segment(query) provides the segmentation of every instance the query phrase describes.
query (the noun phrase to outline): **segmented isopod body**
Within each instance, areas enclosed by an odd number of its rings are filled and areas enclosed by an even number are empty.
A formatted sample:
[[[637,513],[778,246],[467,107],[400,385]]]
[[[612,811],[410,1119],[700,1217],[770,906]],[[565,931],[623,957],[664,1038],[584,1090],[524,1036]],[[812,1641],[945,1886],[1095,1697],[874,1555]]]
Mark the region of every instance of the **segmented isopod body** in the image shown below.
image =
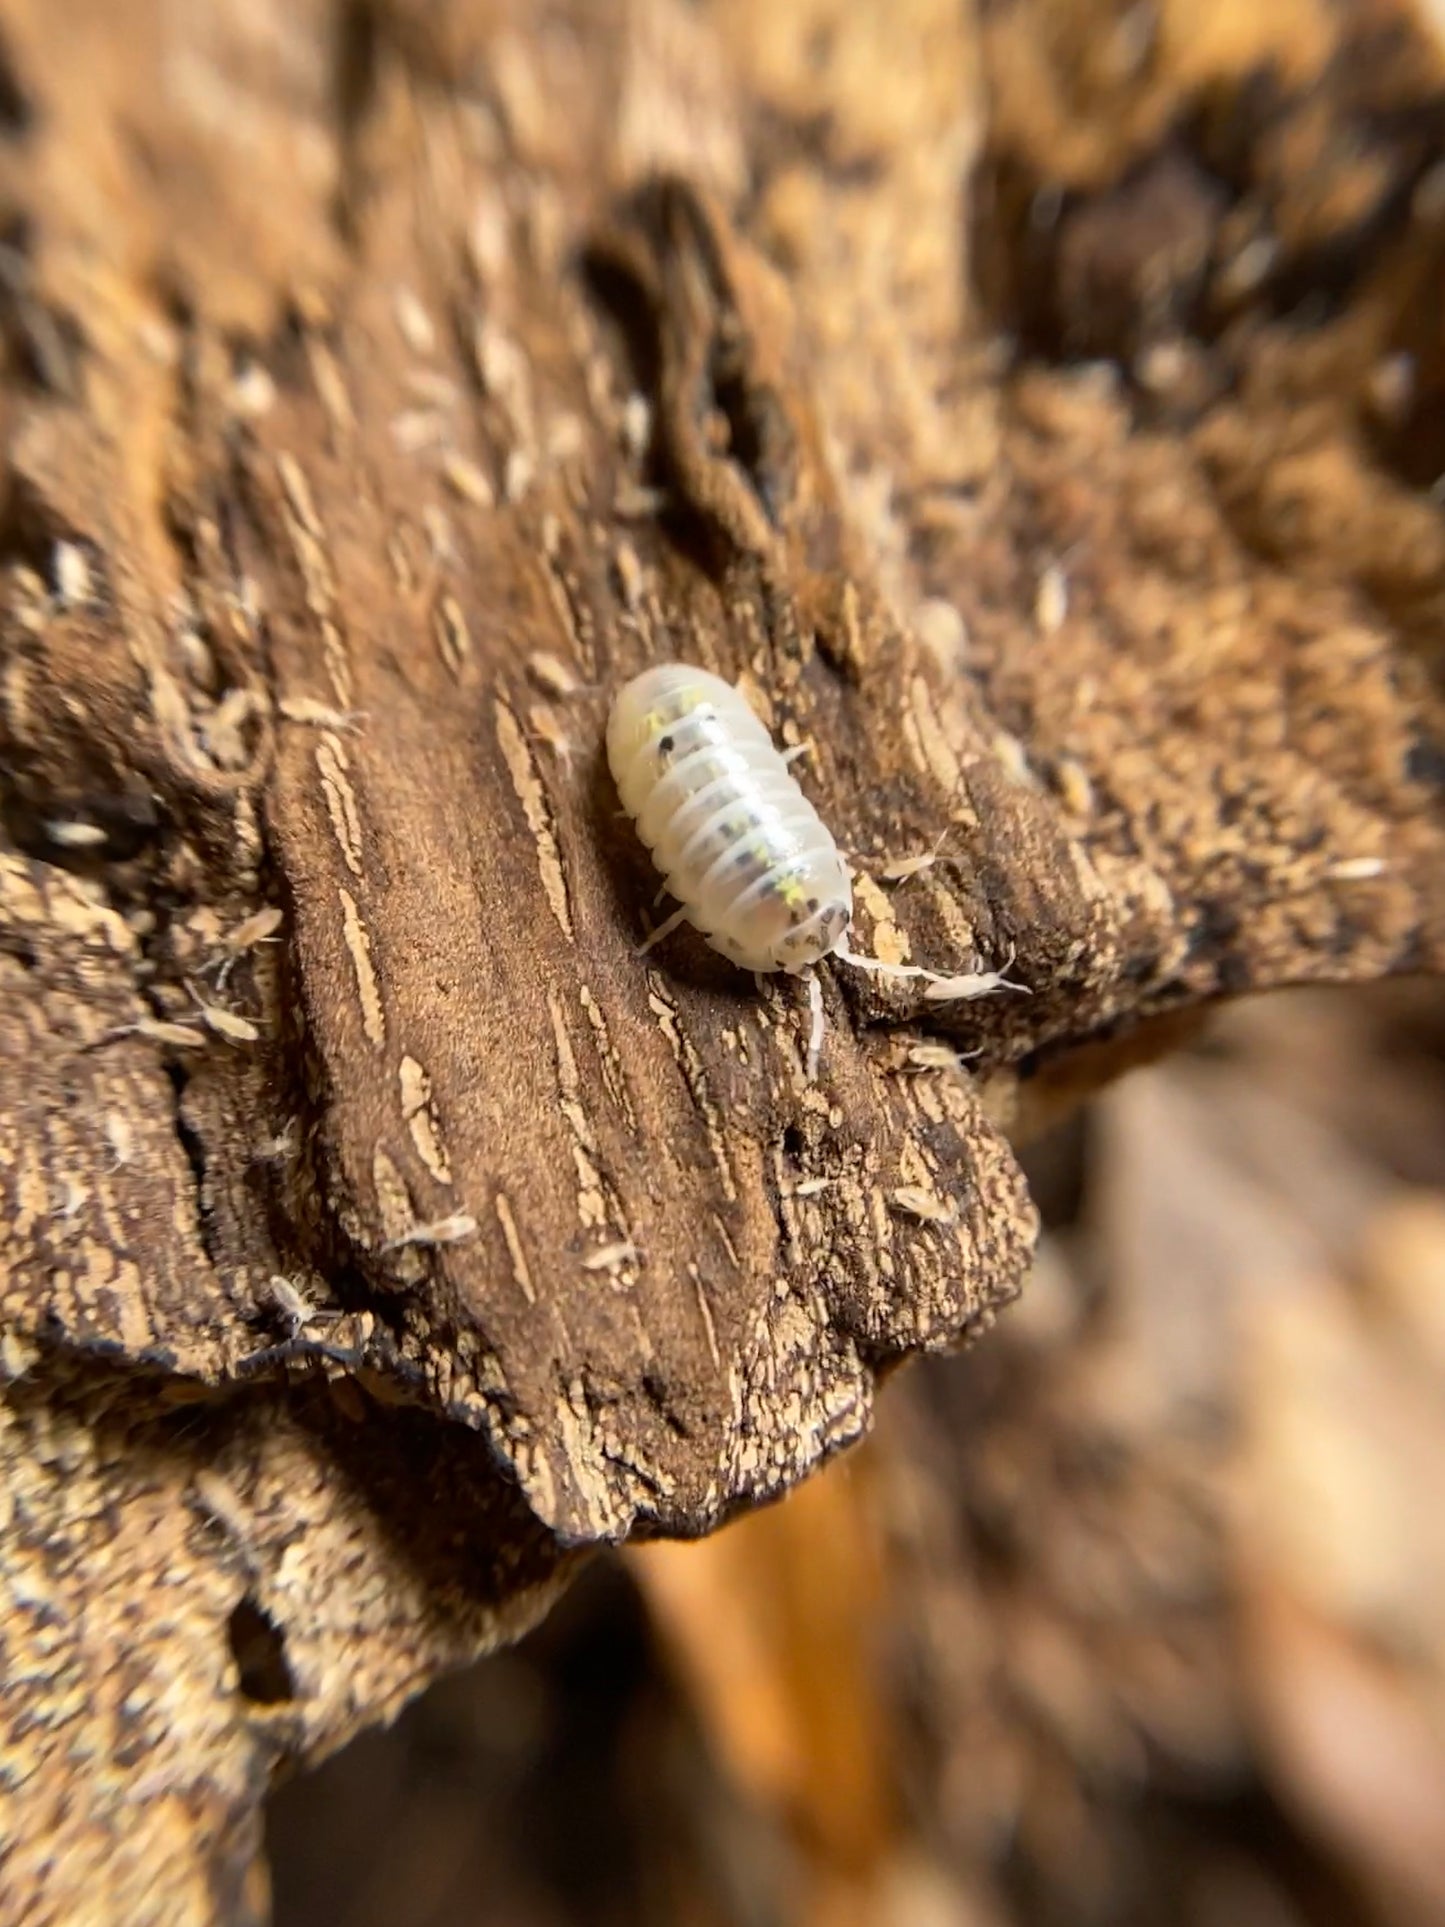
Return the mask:
[[[764,727],[737,690],[708,671],[674,663],[651,668],[625,685],[614,702],[607,729],[607,757],[624,806],[686,916],[713,948],[740,966],[758,972],[802,972],[844,943],[852,914],[851,877],[834,839],[800,788]]]

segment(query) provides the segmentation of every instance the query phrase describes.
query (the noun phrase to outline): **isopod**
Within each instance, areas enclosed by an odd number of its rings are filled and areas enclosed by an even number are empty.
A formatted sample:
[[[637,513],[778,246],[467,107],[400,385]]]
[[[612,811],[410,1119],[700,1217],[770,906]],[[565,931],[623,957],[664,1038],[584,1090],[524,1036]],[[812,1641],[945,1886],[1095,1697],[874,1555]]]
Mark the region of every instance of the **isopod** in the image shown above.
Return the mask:
[[[763,725],[737,690],[707,671],[666,663],[633,679],[617,695],[607,727],[607,755],[621,800],[681,908],[650,941],[686,918],[724,957],[756,973],[801,972],[838,948],[852,919],[852,882],[836,842],[790,772]]]
[[[688,920],[712,947],[742,969],[807,976],[813,1020],[808,1053],[810,1075],[815,1073],[823,1026],[822,994],[813,967],[830,955],[869,972],[946,986],[946,996],[964,998],[1007,986],[997,973],[945,977],[915,965],[891,964],[856,954],[847,945],[853,907],[851,874],[835,840],[787,767],[793,755],[781,752],[738,690],[706,670],[672,662],[653,667],[625,684],[614,701],[607,727],[607,758],[622,803],[680,907],[647,939],[647,949]]]

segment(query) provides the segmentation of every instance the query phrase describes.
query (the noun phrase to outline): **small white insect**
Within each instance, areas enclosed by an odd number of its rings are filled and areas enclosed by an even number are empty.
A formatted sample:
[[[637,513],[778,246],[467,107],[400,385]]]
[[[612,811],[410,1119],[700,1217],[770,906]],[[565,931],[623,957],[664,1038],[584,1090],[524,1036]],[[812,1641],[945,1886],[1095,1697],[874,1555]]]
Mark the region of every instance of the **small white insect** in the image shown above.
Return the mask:
[[[624,686],[614,701],[607,727],[607,758],[623,805],[681,907],[653,932],[642,949],[649,949],[686,919],[728,960],[757,973],[784,972],[808,977],[812,1024],[808,1055],[810,1076],[815,1072],[823,1027],[822,994],[813,967],[830,954],[863,970],[892,977],[924,979],[941,996],[965,998],[1008,987],[998,973],[944,977],[918,966],[887,963],[853,953],[846,941],[853,910],[850,872],[836,842],[786,766],[787,760],[737,689],[705,670],[670,662],[645,671]]]
[[[206,1039],[202,1032],[189,1025],[145,1016],[130,1024],[115,1027],[105,1033],[97,1042],[105,1043],[131,1036],[138,1036],[179,1049],[197,1049],[205,1047]]]
[[[956,1071],[962,1069],[980,1053],[959,1052],[950,1046],[934,1041],[922,1041],[910,1047],[901,1069],[920,1071]]]
[[[251,1021],[201,998],[193,984],[187,986],[203,1023],[217,1035],[233,1043],[254,1043],[260,1040],[260,1031]]]
[[[611,1269],[624,1263],[637,1262],[641,1256],[638,1248],[631,1240],[619,1240],[592,1250],[581,1258],[582,1268],[588,1271]]]
[[[924,1187],[904,1186],[889,1193],[890,1202],[909,1215],[928,1222],[949,1223],[956,1221],[957,1203],[951,1198],[943,1199]]]
[[[99,847],[107,842],[107,832],[102,826],[83,820],[53,819],[45,824],[45,829],[50,841],[58,847],[77,851]]]
[[[272,942],[284,919],[283,913],[277,906],[267,906],[245,918],[220,938],[221,953],[204,967],[208,969],[216,962],[220,963],[217,985],[223,992],[234,967],[244,953],[257,945]]]
[[[250,1152],[250,1161],[256,1163],[281,1163],[293,1157],[298,1149],[296,1119],[288,1120],[283,1130],[259,1141]]]
[[[287,1325],[289,1338],[294,1342],[300,1340],[308,1324],[333,1322],[343,1316],[340,1308],[315,1306],[299,1284],[281,1274],[272,1274],[268,1281],[266,1296],[269,1306]]]
[[[477,1223],[474,1217],[464,1212],[457,1212],[438,1220],[415,1224],[409,1231],[386,1242],[382,1249],[390,1251],[422,1246],[440,1246],[458,1242],[473,1236],[477,1230]]]

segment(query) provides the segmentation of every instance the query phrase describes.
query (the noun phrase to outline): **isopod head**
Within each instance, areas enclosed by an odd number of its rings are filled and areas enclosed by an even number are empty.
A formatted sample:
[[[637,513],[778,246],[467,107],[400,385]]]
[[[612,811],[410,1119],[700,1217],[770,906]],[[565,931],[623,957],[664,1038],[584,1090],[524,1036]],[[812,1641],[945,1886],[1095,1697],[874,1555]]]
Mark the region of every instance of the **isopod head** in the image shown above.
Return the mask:
[[[823,900],[812,898],[785,906],[788,921],[773,945],[773,968],[795,974],[806,970],[834,951],[849,929],[852,914],[851,887],[845,872],[836,896]],[[819,903],[816,911],[808,907],[813,902]]]

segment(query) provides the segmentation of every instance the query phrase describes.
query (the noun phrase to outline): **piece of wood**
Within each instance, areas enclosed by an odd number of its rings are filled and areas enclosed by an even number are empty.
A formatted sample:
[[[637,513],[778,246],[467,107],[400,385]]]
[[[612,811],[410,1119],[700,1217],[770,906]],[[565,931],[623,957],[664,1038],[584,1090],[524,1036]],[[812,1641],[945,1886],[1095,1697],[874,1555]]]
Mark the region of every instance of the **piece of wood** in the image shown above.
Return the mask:
[[[822,61],[776,7],[295,5],[8,0],[0,9],[6,485],[0,596],[0,1333],[8,1387],[7,1782],[31,1846],[9,1874],[39,1920],[84,1917],[66,1865],[128,1867],[131,1919],[243,1918],[257,1802],[272,1764],[319,1755],[444,1667],[523,1628],[580,1547],[638,1532],[691,1535],[780,1492],[867,1427],[880,1371],[984,1329],[1021,1283],[1035,1218],[1002,1128],[1067,1086],[1087,1044],[1092,1080],[1216,994],[1440,964],[1440,710],[1418,642],[1445,580],[1437,510],[1364,459],[1348,415],[1228,396],[1158,407],[1011,307],[1007,273],[968,293],[968,212],[995,209],[976,257],[1024,245],[1008,224],[1032,165],[1006,82],[1013,28],[914,0],[904,26],[829,4]],[[756,986],[684,934],[637,960],[656,881],[607,782],[600,744],[610,690],[649,661],[674,655],[741,680],[860,866],[937,850],[915,878],[858,885],[864,947],[945,970],[1003,968],[1029,990],[956,1006],[830,971],[822,1076],[806,1080],[807,1003],[786,980]],[[1225,213],[1187,169],[1150,186],[1149,134],[1078,163],[1048,269],[1099,306],[1087,352],[1136,359],[1181,325]],[[1153,259],[1161,206],[1184,225],[1178,309],[1138,296],[1127,236]],[[1130,167],[1144,171],[1100,239],[1081,218]],[[909,1050],[931,1040],[977,1054],[964,1069],[919,1069]],[[986,148],[978,100],[988,70],[999,115]]]

